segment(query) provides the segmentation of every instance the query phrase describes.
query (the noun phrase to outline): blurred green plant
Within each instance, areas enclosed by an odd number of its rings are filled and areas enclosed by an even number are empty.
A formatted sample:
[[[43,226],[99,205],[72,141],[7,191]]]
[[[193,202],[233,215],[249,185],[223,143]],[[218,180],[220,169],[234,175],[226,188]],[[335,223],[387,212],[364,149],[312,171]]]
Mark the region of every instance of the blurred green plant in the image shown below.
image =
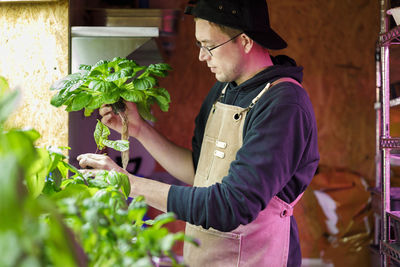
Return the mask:
[[[27,130],[13,129],[4,131],[4,122],[18,101],[18,91],[9,91],[7,82],[0,76],[0,168],[2,172],[0,180],[0,266],[155,266],[155,258],[169,257],[172,266],[182,266],[174,254],[172,248],[178,241],[196,242],[182,233],[170,233],[163,225],[175,220],[173,213],[162,214],[153,220],[144,220],[147,206],[142,197],[136,197],[128,205],[127,201],[130,191],[130,184],[127,175],[111,171],[98,172],[94,178],[90,178],[68,163],[63,152],[66,148],[38,148],[33,145],[40,135],[33,129]],[[67,179],[69,171],[74,175]]]
[[[0,197],[0,266],[43,266],[47,265],[62,266],[77,266],[77,256],[72,236],[68,235],[66,228],[54,205],[48,200],[44,198],[36,199],[37,191],[27,189],[38,188],[45,183],[35,179],[43,169],[39,150],[35,148],[34,143],[39,138],[39,133],[34,130],[28,130],[12,129],[5,132],[4,127],[5,121],[16,105],[18,100],[18,91],[10,91],[6,80],[1,76],[0,84]],[[43,214],[49,218],[50,224],[45,222]]]

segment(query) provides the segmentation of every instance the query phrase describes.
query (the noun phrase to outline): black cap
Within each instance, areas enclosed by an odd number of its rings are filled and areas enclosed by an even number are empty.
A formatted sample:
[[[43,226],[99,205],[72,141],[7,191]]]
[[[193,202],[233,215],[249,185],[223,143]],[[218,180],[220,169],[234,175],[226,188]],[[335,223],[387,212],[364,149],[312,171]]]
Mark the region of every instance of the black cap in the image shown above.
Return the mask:
[[[247,35],[252,39],[264,47],[270,49],[282,49],[287,47],[287,43],[270,27],[270,25],[266,0],[191,0],[185,10],[185,13],[214,23],[242,30]]]

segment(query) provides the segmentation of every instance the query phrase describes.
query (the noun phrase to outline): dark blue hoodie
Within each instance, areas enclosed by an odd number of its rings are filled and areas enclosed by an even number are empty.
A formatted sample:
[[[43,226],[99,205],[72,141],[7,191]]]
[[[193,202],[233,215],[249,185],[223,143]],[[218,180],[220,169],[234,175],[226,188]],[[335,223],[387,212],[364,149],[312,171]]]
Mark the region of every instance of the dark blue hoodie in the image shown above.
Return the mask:
[[[206,188],[177,186],[172,186],[168,195],[168,211],[175,212],[178,218],[195,225],[199,225],[207,229],[211,227],[220,231],[232,231],[241,224],[246,225],[255,219],[260,211],[264,209],[275,195],[287,203],[293,202],[306,189],[314,175],[319,161],[316,121],[310,100],[305,90],[294,83],[282,82],[270,88],[249,112],[246,118],[243,131],[243,145],[238,151],[235,159],[231,164],[228,175],[221,182]],[[266,69],[238,86],[233,82],[229,84],[222,103],[243,107],[247,107],[268,82],[272,82],[283,77],[291,77],[302,83],[302,67],[298,67],[293,60],[285,56],[274,57],[274,65]],[[196,126],[192,143],[194,167],[197,168],[205,126],[212,106],[219,97],[226,83],[217,82],[211,89],[202,106],[196,120]],[[297,227],[294,217],[291,217],[291,235],[288,266],[301,266],[301,255]]]

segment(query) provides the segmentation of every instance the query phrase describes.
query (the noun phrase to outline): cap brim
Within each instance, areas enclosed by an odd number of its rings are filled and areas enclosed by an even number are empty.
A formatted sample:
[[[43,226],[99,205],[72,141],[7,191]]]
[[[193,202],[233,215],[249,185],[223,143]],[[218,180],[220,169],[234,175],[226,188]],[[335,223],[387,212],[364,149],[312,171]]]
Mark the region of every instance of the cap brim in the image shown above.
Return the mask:
[[[268,49],[278,50],[279,49],[283,49],[287,47],[287,43],[274,31],[271,29],[269,29],[265,32],[257,32],[245,31],[245,32],[249,37],[262,46]]]

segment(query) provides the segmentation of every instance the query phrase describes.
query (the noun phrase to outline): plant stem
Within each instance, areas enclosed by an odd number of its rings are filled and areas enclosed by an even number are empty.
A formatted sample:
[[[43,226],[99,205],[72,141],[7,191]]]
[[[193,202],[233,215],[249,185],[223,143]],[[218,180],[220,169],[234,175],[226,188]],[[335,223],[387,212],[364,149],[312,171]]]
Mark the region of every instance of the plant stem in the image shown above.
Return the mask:
[[[122,125],[121,138],[123,140],[127,140],[129,139],[128,128],[128,119],[125,113],[126,112],[120,112],[118,113],[122,121]],[[129,160],[129,148],[128,150],[121,152],[121,156],[122,160],[123,169],[126,170]]]

